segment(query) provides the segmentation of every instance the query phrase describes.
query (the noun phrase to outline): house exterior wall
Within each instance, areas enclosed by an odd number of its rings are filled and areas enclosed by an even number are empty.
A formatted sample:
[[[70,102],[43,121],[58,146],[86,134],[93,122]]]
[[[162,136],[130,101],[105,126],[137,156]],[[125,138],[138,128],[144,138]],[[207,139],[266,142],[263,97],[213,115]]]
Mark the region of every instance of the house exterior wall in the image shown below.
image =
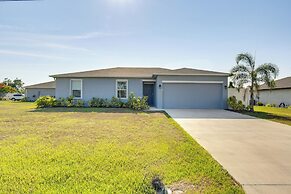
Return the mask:
[[[142,79],[126,79],[120,78],[122,79],[112,78],[73,78],[76,79],[82,79],[82,100],[86,101],[90,100],[94,97],[105,98],[110,99],[114,96],[116,96],[116,81],[119,80],[128,80],[128,93],[129,95],[132,91],[136,96],[143,96],[143,83]],[[61,97],[65,98],[70,96],[70,82],[71,78],[57,78],[56,81],[56,98],[61,98]]]
[[[41,96],[55,96],[55,89],[49,88],[51,89],[41,89],[31,88],[27,88],[25,91],[25,95],[28,99],[30,101],[34,101]]]
[[[76,79],[82,79],[82,100],[86,101],[90,100],[94,97],[105,98],[110,99],[114,96],[116,96],[116,80],[128,80],[128,91],[129,95],[132,91],[137,96],[143,96],[143,78],[137,79],[102,78],[73,78]],[[157,76],[155,86],[155,98],[154,103],[157,108],[163,108],[163,81],[217,81],[222,82],[221,87],[221,91],[216,94],[222,96],[222,108],[227,108],[227,99],[228,95],[226,86],[227,86],[227,76],[195,76]],[[63,97],[65,98],[70,96],[70,81],[72,78],[56,78],[56,90],[55,95],[57,99]],[[209,91],[206,95],[214,95],[213,91]],[[205,93],[204,88],[203,91],[196,91],[197,93],[201,92]],[[177,93],[177,99],[179,99],[179,95],[182,95]],[[207,87],[207,84],[204,86]],[[158,86],[161,85],[161,87]]]
[[[156,93],[156,100],[155,98],[157,108],[164,108],[163,105],[163,89],[164,91],[163,83],[161,82],[166,81],[218,81],[223,82],[221,88],[222,92],[219,94],[217,95],[222,95],[222,108],[227,108],[227,99],[228,95],[227,88],[224,86],[227,86],[228,81],[228,77],[226,76],[195,76],[191,75],[187,76],[174,76],[158,75],[156,81],[156,90],[155,95]],[[173,97],[179,100],[179,95],[182,95],[178,93],[175,94],[177,95]],[[213,95],[211,91],[209,91],[208,94],[204,94],[207,95]],[[202,91],[197,91],[197,93],[201,92]],[[191,95],[190,92],[189,95]],[[184,94],[187,95],[189,94]]]
[[[245,106],[248,106],[250,101],[250,93],[248,88],[243,88],[238,91],[238,89],[236,88],[228,88],[228,97],[235,96],[238,101],[241,100]]]
[[[282,102],[285,103],[287,105],[291,105],[291,89],[277,89],[275,90],[265,90],[259,91],[259,101],[263,103],[264,104],[276,104],[278,107]]]

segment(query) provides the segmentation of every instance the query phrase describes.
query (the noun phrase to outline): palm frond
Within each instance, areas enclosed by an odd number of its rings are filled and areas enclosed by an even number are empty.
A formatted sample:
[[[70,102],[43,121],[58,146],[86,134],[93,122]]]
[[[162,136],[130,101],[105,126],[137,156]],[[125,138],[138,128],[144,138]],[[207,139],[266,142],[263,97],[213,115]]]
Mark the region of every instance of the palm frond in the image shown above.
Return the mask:
[[[273,88],[275,87],[275,81],[274,81],[277,76],[278,76],[279,72],[279,67],[278,69],[277,65],[270,63],[266,63],[261,65],[255,70],[258,75],[257,80],[259,82],[265,83],[268,87]]]
[[[244,85],[250,82],[250,75],[248,73],[241,72],[233,74],[231,78],[234,86],[239,89],[243,88]]]
[[[242,54],[238,54],[236,58],[236,62],[237,64],[244,63],[244,64],[252,69],[254,69],[255,65],[255,60],[253,56],[251,54],[247,53],[240,53]]]
[[[242,72],[246,73],[250,73],[251,70],[246,66],[241,64],[238,64],[236,65],[232,68],[230,72],[231,72],[231,74],[239,73]]]

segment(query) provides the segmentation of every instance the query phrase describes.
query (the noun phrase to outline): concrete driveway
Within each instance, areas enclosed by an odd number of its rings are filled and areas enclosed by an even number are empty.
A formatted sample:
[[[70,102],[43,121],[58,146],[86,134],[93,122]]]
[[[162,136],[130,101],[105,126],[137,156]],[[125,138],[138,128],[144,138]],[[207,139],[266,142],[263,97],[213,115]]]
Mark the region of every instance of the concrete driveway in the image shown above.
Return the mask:
[[[291,127],[289,126],[236,113],[223,110],[173,109],[169,109],[165,111],[173,118],[201,145],[241,184],[247,193],[262,193],[266,194],[271,193],[279,194],[284,193],[291,194]]]

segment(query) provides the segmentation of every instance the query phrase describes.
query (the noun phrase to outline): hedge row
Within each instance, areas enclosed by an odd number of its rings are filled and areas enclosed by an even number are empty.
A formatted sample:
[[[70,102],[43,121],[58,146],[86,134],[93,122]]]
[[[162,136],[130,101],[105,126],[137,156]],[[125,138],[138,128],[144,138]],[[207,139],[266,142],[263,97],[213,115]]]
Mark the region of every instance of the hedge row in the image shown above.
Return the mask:
[[[72,96],[71,96],[67,98],[61,98],[57,99],[49,96],[44,96],[40,97],[36,100],[37,108],[58,107],[86,107],[107,108],[128,108],[136,110],[144,110],[149,108],[148,103],[148,98],[146,97],[137,97],[132,92],[129,96],[128,100],[125,102],[115,97],[113,97],[110,99],[97,98],[93,98],[87,102],[86,102],[82,100],[77,100]]]

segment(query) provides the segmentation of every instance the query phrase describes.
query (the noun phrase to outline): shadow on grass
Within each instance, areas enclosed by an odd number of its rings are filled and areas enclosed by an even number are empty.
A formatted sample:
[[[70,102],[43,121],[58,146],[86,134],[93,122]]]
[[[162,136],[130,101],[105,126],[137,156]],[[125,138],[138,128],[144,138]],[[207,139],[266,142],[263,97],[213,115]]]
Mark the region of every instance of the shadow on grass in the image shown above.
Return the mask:
[[[244,114],[252,116],[263,119],[271,120],[275,120],[281,123],[282,123],[286,124],[291,125],[291,117],[281,116],[270,113],[263,112],[257,111],[255,112],[243,112]]]
[[[54,107],[52,108],[40,108],[31,110],[28,112],[41,112],[45,113],[58,112],[78,112],[89,113],[93,112],[100,113],[138,113],[143,111],[137,111],[125,108],[88,108],[90,107],[86,108],[82,107],[83,108],[71,107]]]
[[[99,113],[144,113],[148,114],[155,113],[166,113],[163,111],[147,111],[149,110],[141,111],[134,110],[127,108],[101,108],[83,107],[80,108],[76,107],[53,107],[51,108],[38,108],[28,111],[31,112],[39,112],[44,113],[63,112],[71,112],[90,113],[94,112]],[[168,116],[167,114],[166,116]]]

